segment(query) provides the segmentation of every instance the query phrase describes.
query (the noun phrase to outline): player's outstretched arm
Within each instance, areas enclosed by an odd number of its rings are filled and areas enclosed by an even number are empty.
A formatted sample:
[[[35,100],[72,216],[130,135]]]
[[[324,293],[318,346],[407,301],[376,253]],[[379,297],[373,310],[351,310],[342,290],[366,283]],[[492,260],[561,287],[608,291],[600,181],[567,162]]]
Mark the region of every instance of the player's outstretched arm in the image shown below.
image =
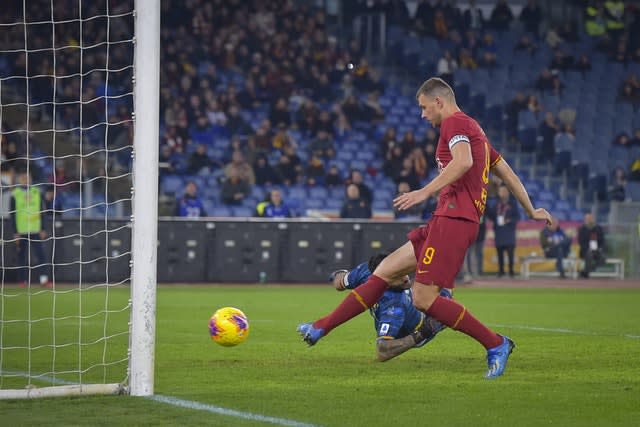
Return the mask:
[[[551,224],[552,220],[552,216],[544,209],[534,207],[524,186],[520,179],[515,173],[504,159],[502,159],[493,166],[492,165],[491,171],[497,175],[502,180],[513,195],[514,195],[529,217],[535,220],[543,220],[547,222],[547,224]]]
[[[416,347],[417,342],[414,333],[401,338],[392,339],[378,338],[376,345],[377,361],[383,362],[391,359],[403,353],[412,348]]]

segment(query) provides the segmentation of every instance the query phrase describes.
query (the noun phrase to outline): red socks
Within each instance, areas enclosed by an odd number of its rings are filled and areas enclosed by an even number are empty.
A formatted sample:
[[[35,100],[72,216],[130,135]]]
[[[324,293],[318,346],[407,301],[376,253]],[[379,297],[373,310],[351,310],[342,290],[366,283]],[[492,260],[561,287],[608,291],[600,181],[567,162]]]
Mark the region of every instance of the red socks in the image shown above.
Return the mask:
[[[484,325],[469,312],[467,311],[465,307],[453,300],[438,296],[426,313],[451,328],[467,334],[478,341],[487,349],[494,348],[502,343],[502,338]]]
[[[333,312],[327,316],[320,319],[313,323],[314,328],[323,328],[326,336],[331,330],[361,313],[376,303],[388,288],[388,283],[376,276],[372,274],[367,281],[367,282],[353,290]]]

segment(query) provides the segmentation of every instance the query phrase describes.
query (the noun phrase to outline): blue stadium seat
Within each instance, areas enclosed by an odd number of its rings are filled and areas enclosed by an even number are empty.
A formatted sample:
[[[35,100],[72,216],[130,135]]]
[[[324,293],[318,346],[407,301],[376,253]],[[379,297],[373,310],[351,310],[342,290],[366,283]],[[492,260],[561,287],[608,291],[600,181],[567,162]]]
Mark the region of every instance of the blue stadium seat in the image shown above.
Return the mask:
[[[184,186],[182,178],[179,176],[172,175],[168,175],[162,178],[161,191],[164,193],[176,193],[182,190]]]
[[[285,195],[286,198],[291,198],[304,199],[307,197],[307,193],[306,189],[300,186],[293,186],[288,188]]]
[[[330,198],[326,200],[326,208],[336,210],[340,210],[344,202],[342,199],[336,199]]]
[[[329,193],[326,187],[312,187],[308,189],[308,197],[311,198],[319,200],[324,200],[328,198],[329,197]]]
[[[230,217],[232,216],[232,212],[230,208],[225,206],[216,206],[211,208],[211,210],[207,209],[207,212],[210,216],[215,217]]]
[[[236,206],[232,207],[232,213],[234,217],[252,217],[254,212],[251,208],[242,206]]]
[[[537,129],[533,127],[525,127],[518,130],[518,139],[520,143],[521,150],[525,152],[532,152],[536,151],[537,147],[537,139],[538,137],[537,133]]]
[[[626,192],[626,197],[630,199],[635,202],[640,202],[640,182],[631,181],[627,183]]]

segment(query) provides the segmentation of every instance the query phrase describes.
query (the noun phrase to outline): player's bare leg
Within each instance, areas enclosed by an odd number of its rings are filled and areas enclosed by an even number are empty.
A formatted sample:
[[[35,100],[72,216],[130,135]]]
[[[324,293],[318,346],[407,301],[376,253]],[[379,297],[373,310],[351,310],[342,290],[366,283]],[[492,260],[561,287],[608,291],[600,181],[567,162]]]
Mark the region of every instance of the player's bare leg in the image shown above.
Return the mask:
[[[389,283],[415,271],[416,261],[412,243],[407,242],[384,259],[365,283],[352,291],[332,313],[312,323],[301,323],[297,329],[302,336],[304,341],[313,346],[319,339],[328,334],[331,330],[361,313],[376,303],[388,288]]]
[[[487,351],[488,367],[486,378],[501,376],[504,371],[508,357],[515,345],[508,337],[504,337],[496,333],[484,325],[476,318],[461,304],[453,300],[439,296],[440,288],[433,284],[414,283],[413,290],[413,297],[414,305],[421,311],[453,329],[462,332],[475,339],[484,346]]]

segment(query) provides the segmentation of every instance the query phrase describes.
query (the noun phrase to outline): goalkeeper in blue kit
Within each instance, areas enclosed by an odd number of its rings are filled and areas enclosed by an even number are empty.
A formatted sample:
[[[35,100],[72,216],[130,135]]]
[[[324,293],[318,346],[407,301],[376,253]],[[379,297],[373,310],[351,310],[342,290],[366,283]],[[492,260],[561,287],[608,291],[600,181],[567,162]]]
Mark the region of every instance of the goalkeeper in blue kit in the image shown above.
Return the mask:
[[[390,283],[390,287],[375,305],[370,308],[370,312],[374,319],[375,328],[377,333],[376,352],[379,361],[385,361],[395,357],[412,348],[421,347],[433,339],[445,326],[436,320],[426,315],[414,307],[410,287],[411,283],[407,275],[395,283]],[[355,288],[364,283],[382,260],[389,254],[381,253],[371,257],[368,262],[363,262],[350,271],[344,270],[335,271],[330,275],[330,280],[338,291]],[[442,288],[440,295],[446,298],[451,298],[450,290]]]

